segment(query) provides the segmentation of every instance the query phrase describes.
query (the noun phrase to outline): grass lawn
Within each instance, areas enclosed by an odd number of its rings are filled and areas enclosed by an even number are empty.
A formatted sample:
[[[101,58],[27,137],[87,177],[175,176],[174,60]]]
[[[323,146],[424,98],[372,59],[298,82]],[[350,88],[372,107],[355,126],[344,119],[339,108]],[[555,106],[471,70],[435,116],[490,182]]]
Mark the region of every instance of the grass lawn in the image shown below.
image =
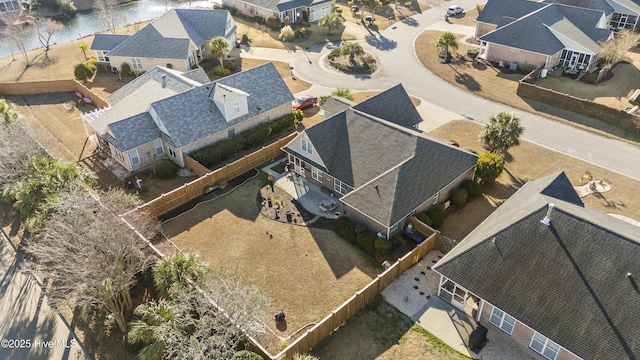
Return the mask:
[[[417,325],[410,319],[378,296],[373,300],[362,310],[349,319],[344,325],[314,348],[311,353],[321,359],[358,359],[362,360],[375,359],[382,360],[405,359],[432,359],[436,360],[453,359],[467,359],[469,358],[457,352]]]
[[[181,249],[188,251],[198,251],[213,271],[221,267],[246,275],[261,287],[272,301],[271,309],[260,318],[277,335],[286,337],[320,320],[378,275],[379,270],[370,265],[366,256],[331,230],[293,225],[272,221],[260,215],[257,200],[258,191],[263,184],[261,179],[253,179],[222,198],[203,204],[164,223],[163,227],[166,235]],[[277,329],[272,315],[280,310],[286,311],[287,327]],[[273,336],[271,341],[266,344],[273,354],[280,350],[280,344]]]

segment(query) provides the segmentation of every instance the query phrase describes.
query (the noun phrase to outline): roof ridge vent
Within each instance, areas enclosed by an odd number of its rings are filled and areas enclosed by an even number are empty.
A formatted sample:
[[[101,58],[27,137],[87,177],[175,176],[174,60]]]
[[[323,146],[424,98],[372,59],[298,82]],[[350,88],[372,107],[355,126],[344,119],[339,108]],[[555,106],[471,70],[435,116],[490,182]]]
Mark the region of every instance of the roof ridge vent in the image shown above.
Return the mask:
[[[553,210],[555,206],[553,203],[549,203],[547,212],[545,216],[540,222],[547,226],[550,226],[551,222],[551,218],[550,217]]]

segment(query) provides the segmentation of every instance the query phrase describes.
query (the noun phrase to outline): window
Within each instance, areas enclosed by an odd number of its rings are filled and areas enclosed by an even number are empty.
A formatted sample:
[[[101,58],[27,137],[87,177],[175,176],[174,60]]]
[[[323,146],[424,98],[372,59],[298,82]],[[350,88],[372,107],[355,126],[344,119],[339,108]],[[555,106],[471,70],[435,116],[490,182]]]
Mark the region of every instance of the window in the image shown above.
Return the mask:
[[[105,51],[96,51],[97,58],[99,62],[107,62],[108,60],[107,56],[106,58],[107,52]]]
[[[132,68],[135,70],[141,70],[142,68],[141,60],[138,58],[132,58]]]
[[[347,185],[339,180],[338,179],[334,179],[334,191],[342,195],[346,194],[348,190],[347,189]]]
[[[540,334],[535,331],[533,337],[529,346],[534,350],[546,358],[551,360],[555,360],[558,354],[559,350],[559,345],[551,341],[547,338]]]
[[[156,154],[159,155],[160,155],[164,153],[164,149],[162,144],[162,140],[160,139],[156,139],[154,142],[154,143],[156,150]]]
[[[129,152],[129,154],[130,160],[132,165],[135,165],[139,163],[140,161],[138,154],[137,149],[134,149]]]
[[[235,113],[239,113],[240,111],[240,106],[239,102],[235,101],[237,102],[234,102],[233,106],[234,110]]]
[[[313,154],[313,150],[312,145],[310,142],[304,139],[302,139],[302,150],[310,154]]]
[[[114,152],[117,158],[123,162],[125,161],[124,158],[124,156],[120,150],[116,148],[114,148]]]
[[[313,179],[321,183],[322,183],[323,179],[323,172],[318,169],[314,167],[312,167],[311,171]]]
[[[169,147],[169,153],[172,157],[176,158],[176,156],[175,149],[170,146]]]
[[[498,327],[510,335],[512,334],[515,324],[515,319],[504,312],[495,307],[494,307],[492,311],[491,315],[489,319],[490,323]]]

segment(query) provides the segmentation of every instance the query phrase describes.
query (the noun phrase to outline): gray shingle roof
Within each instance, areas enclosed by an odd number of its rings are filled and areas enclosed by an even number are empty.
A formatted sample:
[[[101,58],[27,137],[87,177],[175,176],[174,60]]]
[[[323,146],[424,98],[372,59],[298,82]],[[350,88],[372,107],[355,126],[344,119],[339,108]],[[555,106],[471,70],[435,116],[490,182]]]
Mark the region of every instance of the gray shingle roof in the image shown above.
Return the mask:
[[[542,8],[547,5],[547,3],[527,0],[489,0],[484,6],[477,18],[477,22],[482,22],[499,25],[504,25]]]
[[[264,0],[241,0],[244,2],[251,4],[277,12],[283,12],[288,10],[295,9],[301,7],[308,7],[312,5],[316,5],[323,2],[328,1],[329,0]]]
[[[229,11],[223,10],[177,9],[172,9],[114,48],[108,55],[115,56],[121,56],[178,59],[186,59],[189,53],[190,41],[197,47],[217,36],[227,37],[235,31],[236,27],[225,33],[226,25],[230,17]]]
[[[640,229],[608,215],[587,207],[580,202],[564,173],[558,173],[527,183],[473,231],[457,246],[435,265],[434,269],[584,359],[608,359],[637,358],[640,354],[640,332],[637,315],[640,311],[640,299],[638,286],[640,270]],[[554,203],[555,207],[551,214],[551,226],[546,226],[539,221],[546,215],[548,203]],[[627,272],[634,274],[633,279],[626,276]]]
[[[602,50],[597,42],[608,38],[609,30],[599,29],[595,30],[599,20],[603,13],[599,11],[578,8],[557,4],[549,4],[545,7],[484,35],[479,40],[547,55],[553,55],[565,48],[564,37],[571,40],[594,54]],[[561,34],[561,39],[553,33]]]
[[[582,8],[595,10],[599,10],[605,13],[606,17],[610,15],[614,12],[614,8],[605,1],[601,0],[556,0],[547,2],[555,2],[561,4]]]
[[[158,127],[151,116],[148,112],[144,112],[124,120],[110,124],[109,127],[115,141],[114,145],[124,151],[131,149],[159,138],[160,132]]]
[[[131,37],[128,35],[105,34],[96,34],[90,48],[91,50],[95,50],[110,51],[125,40]]]
[[[395,86],[368,99],[354,106],[355,109],[405,127],[411,128],[415,125],[423,121],[404,88],[401,84]]]
[[[343,111],[355,105],[356,104],[346,99],[330,96],[321,107],[323,110],[329,114],[334,115]]]
[[[260,66],[234,74],[205,85],[199,86],[171,97],[155,102],[151,106],[164,126],[177,147],[183,147],[205,137],[223,130],[260,114],[276,108],[293,100],[293,96],[272,63],[267,63]],[[214,103],[208,97],[214,84],[222,84],[248,93],[248,113],[231,121],[227,122]]]

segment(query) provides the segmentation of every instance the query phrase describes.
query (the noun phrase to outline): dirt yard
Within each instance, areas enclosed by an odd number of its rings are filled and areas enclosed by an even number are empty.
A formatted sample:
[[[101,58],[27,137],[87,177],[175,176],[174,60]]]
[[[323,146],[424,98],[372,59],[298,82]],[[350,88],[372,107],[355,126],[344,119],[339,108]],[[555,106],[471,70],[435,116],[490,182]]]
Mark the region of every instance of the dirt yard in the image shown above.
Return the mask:
[[[260,215],[257,203],[257,194],[262,184],[259,179],[253,179],[222,198],[201,205],[163,224],[164,231],[179,248],[188,251],[198,251],[213,271],[222,267],[248,276],[260,286],[272,300],[272,307],[261,319],[278,336],[286,337],[309,325],[317,322],[369,282],[379,273],[357,249],[342,239],[332,231],[311,227],[305,227],[277,222]],[[276,328],[272,315],[279,310],[285,311],[287,324],[285,328]],[[280,350],[278,341],[270,342],[270,348],[274,353]]]
[[[559,171],[564,171],[574,186],[586,184],[588,174],[595,180],[605,180],[610,183],[612,190],[598,195],[588,195],[581,200],[589,206],[603,212],[623,215],[640,221],[640,194],[637,190],[640,186],[640,182],[574,158],[522,140],[520,145],[510,149],[506,157],[506,170],[495,184],[484,187],[484,195],[457,211],[450,211],[446,216],[444,226],[440,229],[444,235],[453,239],[461,240],[521,186],[526,182]],[[478,136],[482,129],[482,125],[466,120],[452,121],[430,133],[446,139],[452,139],[458,142],[461,148],[474,150],[480,153],[484,150],[478,140]]]

